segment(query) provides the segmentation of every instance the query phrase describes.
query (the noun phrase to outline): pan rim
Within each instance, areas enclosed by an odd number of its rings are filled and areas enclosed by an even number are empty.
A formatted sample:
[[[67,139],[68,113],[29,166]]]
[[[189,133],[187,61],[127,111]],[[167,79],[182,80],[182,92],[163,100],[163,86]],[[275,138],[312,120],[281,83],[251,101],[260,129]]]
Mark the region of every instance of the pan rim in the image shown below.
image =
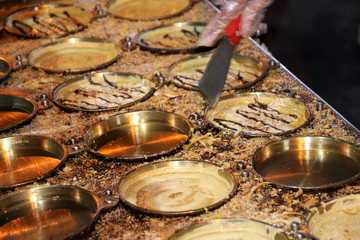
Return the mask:
[[[114,41],[98,38],[90,38],[86,37],[82,38],[78,38],[74,37],[75,38],[70,38],[59,40],[42,45],[35,48],[31,50],[27,56],[28,61],[29,65],[36,69],[45,71],[47,73],[52,73],[73,74],[79,74],[97,70],[104,68],[116,62],[121,56],[122,51],[120,44]],[[42,51],[46,48],[62,44],[66,44],[70,45],[76,43],[84,43],[82,42],[94,43],[98,43],[111,44],[118,49],[116,56],[109,60],[91,67],[75,69],[53,69],[45,67],[38,66],[32,62],[32,55],[36,55]]]
[[[52,94],[54,102],[60,108],[72,111],[94,112],[102,112],[114,110],[119,110],[133,105],[139,102],[145,101],[151,97],[156,90],[156,85],[158,84],[144,77],[143,75],[130,72],[97,72],[95,73],[90,74],[90,76],[107,75],[117,75],[126,76],[126,75],[138,77],[148,82],[156,84],[155,85],[155,87],[151,87],[147,93],[139,99],[117,107],[112,107],[100,109],[92,109],[78,108],[70,106],[68,106],[57,101],[55,97],[56,92],[60,91],[62,88],[72,83],[83,80],[85,76],[81,76],[73,78],[67,81],[60,84],[53,90]]]
[[[163,20],[168,19],[179,16],[186,12],[190,10],[193,5],[197,0],[188,0],[188,3],[185,8],[181,9],[181,10],[176,12],[172,14],[168,14],[161,17],[145,18],[143,19],[142,17],[141,19],[126,17],[118,15],[110,11],[109,8],[111,8],[118,0],[109,0],[106,4],[107,12],[112,16],[116,18],[123,19],[131,21],[146,21]]]
[[[9,33],[15,36],[20,37],[31,39],[35,39],[44,38],[43,36],[30,36],[26,34],[23,34],[17,33],[12,30],[8,26],[8,22],[12,16],[22,12],[22,11],[33,10],[36,8],[39,8],[39,10],[54,8],[63,7],[72,7],[80,10],[85,11],[90,15],[90,18],[88,23],[84,25],[84,27],[79,29],[75,31],[73,31],[60,35],[59,35],[54,38],[60,38],[68,36],[75,33],[80,32],[86,29],[93,19],[91,12],[85,8],[77,4],[59,3],[51,3],[49,4],[36,4],[29,6],[21,8],[10,13],[6,16],[3,22],[4,29]],[[47,39],[52,38],[51,36],[48,36]]]
[[[91,227],[98,219],[101,211],[101,207],[99,201],[99,199],[95,194],[88,190],[81,187],[76,186],[72,185],[66,185],[56,184],[54,185],[46,185],[38,186],[27,189],[16,191],[8,194],[0,198],[0,203],[8,199],[24,195],[26,195],[26,193],[30,193],[36,191],[46,190],[48,189],[52,190],[55,189],[54,191],[60,188],[61,189],[69,189],[77,191],[79,191],[87,196],[91,198],[96,205],[96,210],[94,214],[90,220],[82,227],[77,230],[72,232],[73,233],[68,233],[64,236],[59,239],[67,239],[70,237],[74,237],[74,236],[83,234],[83,232]],[[88,206],[91,204],[85,204]]]
[[[280,93],[260,92],[243,92],[245,93],[240,93],[228,95],[220,98],[218,102],[229,99],[241,97],[248,95],[254,95],[258,94],[267,95],[271,95],[279,97],[283,97],[288,98],[297,103],[299,103],[303,106],[304,106],[307,111],[309,116],[307,117],[306,121],[297,127],[286,131],[274,133],[261,134],[251,133],[243,131],[238,131],[235,133],[246,137],[266,137],[275,136],[286,135],[295,132],[309,124],[310,121],[312,120],[313,114],[312,110],[304,103],[298,100],[299,99],[292,98],[285,94]],[[228,130],[217,126],[213,122],[209,120],[208,116],[208,112],[214,109],[209,105],[208,105],[205,110],[205,118],[211,125],[212,126],[223,131],[236,132],[234,131]]]
[[[122,202],[133,210],[137,212],[148,214],[154,216],[176,217],[179,216],[188,216],[200,214],[205,212],[219,208],[233,197],[237,191],[239,185],[237,176],[227,169],[223,168],[219,164],[204,160],[188,159],[179,159],[171,159],[148,163],[137,167],[131,170],[124,175],[120,181],[118,187],[119,193],[119,197]],[[180,211],[164,211],[148,209],[140,207],[126,200],[120,192],[120,186],[123,182],[129,175],[133,174],[142,169],[151,166],[155,169],[154,165],[158,165],[170,163],[176,163],[178,162],[182,163],[184,162],[200,164],[205,164],[213,166],[211,167],[216,167],[220,169],[231,177],[233,185],[233,187],[226,197],[223,198],[217,202],[205,207],[195,209]]]
[[[268,179],[264,177],[255,170],[254,165],[254,157],[261,151],[267,147],[274,144],[279,143],[290,140],[299,138],[320,138],[327,139],[338,142],[343,142],[341,143],[347,144],[354,148],[358,149],[359,147],[356,145],[350,142],[345,141],[345,140],[333,137],[317,135],[313,135],[315,136],[296,136],[290,137],[280,140],[276,140],[272,141],[257,149],[254,153],[251,158],[251,165],[255,173],[260,177],[269,182],[273,184],[291,189],[300,189],[300,188],[304,190],[319,190],[326,189],[337,188],[355,181],[360,177],[360,172],[353,176],[344,180],[339,181],[335,183],[327,184],[320,185],[315,187],[307,187],[293,186],[285,184],[277,183]]]
[[[105,120],[101,120],[89,127],[85,134],[84,139],[85,145],[88,151],[96,156],[98,156],[105,160],[117,161],[122,162],[134,162],[144,160],[149,161],[157,157],[163,156],[169,154],[174,151],[180,148],[191,138],[192,134],[192,125],[187,119],[180,115],[175,113],[165,111],[157,110],[142,110],[138,111],[126,112],[114,115]],[[135,157],[121,157],[108,155],[100,153],[90,146],[89,141],[87,137],[90,131],[102,123],[108,122],[112,120],[120,117],[126,115],[138,114],[143,112],[143,114],[150,113],[156,113],[161,114],[172,115],[182,120],[188,127],[188,132],[186,133],[187,137],[172,148],[166,151],[162,151],[159,153],[148,155],[142,155]]]
[[[35,182],[44,179],[48,177],[60,169],[65,163],[69,155],[69,153],[67,147],[61,143],[61,142],[54,138],[42,135],[28,134],[18,134],[20,135],[16,135],[6,136],[0,137],[0,141],[3,141],[4,139],[19,138],[31,138],[44,139],[51,142],[56,144],[58,146],[63,150],[62,159],[56,158],[61,161],[54,167],[49,171],[43,174],[31,179],[25,181],[12,184],[8,185],[0,185],[0,190],[5,189],[9,189]]]
[[[250,58],[258,63],[260,63],[263,69],[261,75],[254,80],[248,83],[240,85],[239,86],[227,89],[224,89],[224,91],[228,91],[246,88],[251,86],[263,79],[266,75],[268,70],[266,64],[264,64],[264,62],[249,55],[242,54],[234,52],[233,55],[237,56],[242,57]],[[215,51],[210,51],[212,52],[203,53],[193,56],[189,56],[179,60],[179,61],[172,63],[168,68],[168,74],[170,77],[172,69],[174,68],[179,64],[184,63],[188,61],[203,58],[209,56],[211,56],[214,52]],[[172,77],[171,81],[173,84],[177,86],[188,90],[199,91],[199,87],[195,88],[187,87],[176,82],[175,82]]]

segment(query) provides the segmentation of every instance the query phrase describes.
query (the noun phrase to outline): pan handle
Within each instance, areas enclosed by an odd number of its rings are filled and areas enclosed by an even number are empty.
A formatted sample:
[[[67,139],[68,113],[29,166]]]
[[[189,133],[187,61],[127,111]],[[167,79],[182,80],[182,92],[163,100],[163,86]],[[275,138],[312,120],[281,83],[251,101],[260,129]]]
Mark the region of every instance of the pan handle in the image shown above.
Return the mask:
[[[160,72],[157,72],[157,73],[153,75],[152,80],[156,81],[157,83],[157,87],[156,85],[155,90],[157,90],[165,85],[166,83],[164,75]]]
[[[299,222],[298,222],[295,221],[290,224],[290,228],[291,230],[289,234],[293,236],[293,239],[297,240],[301,240],[310,239],[314,240],[314,238],[305,230],[304,230]]]
[[[65,143],[65,145],[67,149],[69,156],[73,156],[81,153],[84,151],[84,146],[82,144],[78,144],[76,140],[75,139],[71,139]]]
[[[93,17],[92,17],[91,21],[92,19],[92,21],[97,19],[100,18],[106,17],[107,15],[103,9],[102,8],[100,4],[97,4],[92,12]]]
[[[188,116],[188,119],[194,123],[192,124],[194,128],[194,130],[202,130],[210,126],[210,122],[207,120],[205,116],[201,116],[200,113],[196,112],[194,112]]]
[[[23,56],[21,55],[17,55],[15,58],[15,62],[12,63],[12,69],[13,71],[17,71],[22,69],[30,65],[26,64],[28,63],[24,63],[23,58]]]
[[[113,196],[112,193],[112,189],[108,189],[104,191],[104,195],[103,196],[99,196],[97,197],[97,201],[99,205],[101,210],[106,210],[115,207],[119,202],[119,197],[117,196]]]
[[[53,105],[53,101],[49,98],[47,94],[43,93],[45,94],[41,94],[38,98],[37,96],[36,101],[38,102],[38,106],[39,110],[45,110],[51,108]]]

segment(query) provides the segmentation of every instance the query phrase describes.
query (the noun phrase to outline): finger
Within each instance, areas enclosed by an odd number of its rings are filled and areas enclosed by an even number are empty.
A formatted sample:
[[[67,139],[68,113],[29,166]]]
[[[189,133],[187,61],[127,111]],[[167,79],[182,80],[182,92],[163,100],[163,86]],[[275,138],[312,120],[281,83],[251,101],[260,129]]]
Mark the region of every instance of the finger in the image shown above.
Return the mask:
[[[216,42],[221,36],[223,32],[227,25],[241,13],[245,8],[246,4],[249,0],[224,0],[224,4],[221,8],[221,12],[216,15],[207,25],[205,29],[201,33],[199,41],[198,40],[197,45],[202,46],[213,46]]]
[[[251,36],[255,30],[256,27],[260,22],[263,18],[265,9],[271,4],[273,0],[250,0],[247,5],[242,14],[242,16],[240,24],[240,29],[241,35],[246,36]]]

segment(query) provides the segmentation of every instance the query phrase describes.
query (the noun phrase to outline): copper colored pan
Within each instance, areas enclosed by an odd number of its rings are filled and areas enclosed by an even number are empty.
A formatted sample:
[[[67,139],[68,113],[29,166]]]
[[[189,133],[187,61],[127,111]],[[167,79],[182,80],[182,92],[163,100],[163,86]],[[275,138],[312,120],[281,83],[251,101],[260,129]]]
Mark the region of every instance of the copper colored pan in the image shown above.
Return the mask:
[[[118,202],[118,198],[110,197],[99,197],[92,193],[79,187],[72,186],[52,185],[54,186],[37,187],[22,191],[12,193],[0,199],[0,209],[3,209],[0,213],[0,239],[22,239],[26,240],[41,239],[67,239],[70,237],[78,236],[82,233],[86,232],[98,219],[101,211],[115,206]]]
[[[74,152],[70,148],[68,148],[55,139],[43,136],[31,135],[17,135],[13,136],[0,138],[0,189],[6,189],[30,183],[44,178],[57,171],[65,162],[69,154]]]
[[[13,95],[0,94],[0,131],[5,131],[13,128],[29,121],[34,117],[38,110],[38,104],[30,99]]]
[[[252,157],[252,165],[255,171],[266,180],[270,181],[276,184],[292,188],[315,189],[320,189],[332,187],[337,187],[351,182],[359,178],[360,174],[360,149],[356,146],[350,143],[334,138],[318,136],[312,137],[298,137],[290,138],[280,141],[271,143],[262,148],[258,149]]]
[[[99,122],[91,127],[87,132],[85,136],[85,142],[91,152],[99,156],[114,160],[127,161],[131,161],[151,159],[171,152],[176,149],[180,148],[191,136],[191,127],[189,122],[184,118],[179,115],[171,113],[159,111],[139,111],[137,112],[131,112],[113,116],[106,120]]]
[[[233,175],[225,169],[212,163],[194,160],[171,160],[173,161],[158,162],[145,165],[130,172],[122,179],[119,188],[120,197],[123,202],[134,210],[150,214],[165,216],[173,216],[198,214],[219,207],[229,199],[235,192],[237,188],[237,181]]]
[[[0,82],[8,76],[12,70],[12,66],[10,62],[7,59],[0,57]]]

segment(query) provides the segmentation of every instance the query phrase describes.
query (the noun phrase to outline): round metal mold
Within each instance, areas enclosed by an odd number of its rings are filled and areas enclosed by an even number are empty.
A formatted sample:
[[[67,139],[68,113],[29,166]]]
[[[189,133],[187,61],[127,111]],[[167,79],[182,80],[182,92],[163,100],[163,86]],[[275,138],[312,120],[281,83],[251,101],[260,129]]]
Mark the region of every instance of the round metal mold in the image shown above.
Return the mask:
[[[206,25],[206,23],[198,22],[182,22],[178,23],[175,23],[171,25],[166,25],[142,31],[134,39],[137,44],[144,49],[155,52],[168,53],[176,53],[196,51],[201,49],[201,47],[197,46],[196,43],[199,38],[200,33],[202,32]]]
[[[192,0],[174,0],[170,1],[166,0],[111,0],[106,5],[108,12],[114,16],[130,20],[157,20],[169,18],[179,15],[190,9],[194,1]]]
[[[42,179],[55,172],[64,163],[67,158],[68,154],[67,148],[55,139],[43,136],[31,135],[17,135],[0,138],[0,189],[10,188],[22,185]]]
[[[77,111],[105,111],[124,108],[149,98],[155,90],[157,84],[137,74],[120,72],[104,72],[78,77],[61,84],[55,88],[53,95],[54,103],[60,107],[65,109]]]
[[[118,199],[112,197],[112,201],[107,201],[84,189],[74,186],[56,185],[33,188],[8,194],[0,199],[0,207],[2,210],[0,214],[0,230],[2,239],[66,239],[85,232],[97,221],[101,210],[115,206],[118,202]]]
[[[228,72],[223,90],[229,90],[249,87],[264,77],[266,73],[266,66],[260,61],[252,57],[233,53]],[[171,65],[168,73],[170,78],[176,86],[191,90],[199,90],[198,84],[212,55],[208,53],[206,54],[201,54],[197,56],[192,56],[181,60]]]
[[[38,106],[37,103],[27,98],[16,96],[14,95],[0,94],[0,131],[6,131],[13,128],[25,123],[29,121],[34,117],[38,110]]]
[[[186,228],[182,229],[178,231],[167,240],[198,240],[202,239],[213,240],[226,239],[259,240],[288,240],[287,236],[282,229],[273,226],[266,223],[250,219],[238,218],[230,218],[226,219],[216,219],[206,222],[202,222],[193,224]]]
[[[208,162],[192,160],[171,160],[173,161],[158,162],[145,165],[130,172],[120,181],[119,190],[120,199],[128,206],[135,210],[148,214],[166,216],[174,216],[199,214],[209,210],[215,209],[224,203],[233,195],[237,188],[237,182],[234,176],[225,169]]]
[[[295,131],[304,126],[310,121],[312,114],[311,110],[304,104],[298,100],[287,96],[288,95],[260,92],[252,92],[233,95],[231,95],[221,98],[214,109],[210,105],[206,110],[205,114],[208,121],[215,127],[240,134],[246,136],[266,136],[286,134]]]
[[[192,131],[190,123],[186,119],[179,115],[167,112],[159,111],[136,111],[113,116],[92,126],[85,134],[85,142],[90,152],[102,157],[113,160],[128,161],[135,161],[152,159],[159,156],[167,154],[181,147],[191,136]]]
[[[10,62],[6,59],[2,57],[0,57],[0,82],[6,78],[10,73],[12,70],[12,66]]]
[[[9,14],[4,21],[5,30],[10,33],[20,37],[37,38],[52,38],[63,37],[85,29],[91,21],[93,17],[89,11],[81,7],[68,4],[48,4],[46,5],[38,5],[20,9]]]
[[[120,56],[121,52],[121,46],[114,42],[101,39],[89,38],[71,38],[50,43],[32,50],[28,56],[28,63],[32,66],[50,73],[82,73],[103,68],[115,62]]]
[[[356,146],[350,143],[335,138],[318,136],[306,136],[290,138],[281,141],[273,142],[257,150],[252,158],[252,166],[255,171],[266,180],[278,185],[291,188],[314,189],[320,189],[336,187],[352,182],[359,178],[360,174],[360,149]]]
[[[360,209],[360,194],[355,194],[341,197],[323,202],[309,209],[305,218],[305,232],[310,235],[312,239],[321,240],[332,239],[336,239],[340,240],[345,239],[358,239],[360,236],[360,227],[359,223]]]

